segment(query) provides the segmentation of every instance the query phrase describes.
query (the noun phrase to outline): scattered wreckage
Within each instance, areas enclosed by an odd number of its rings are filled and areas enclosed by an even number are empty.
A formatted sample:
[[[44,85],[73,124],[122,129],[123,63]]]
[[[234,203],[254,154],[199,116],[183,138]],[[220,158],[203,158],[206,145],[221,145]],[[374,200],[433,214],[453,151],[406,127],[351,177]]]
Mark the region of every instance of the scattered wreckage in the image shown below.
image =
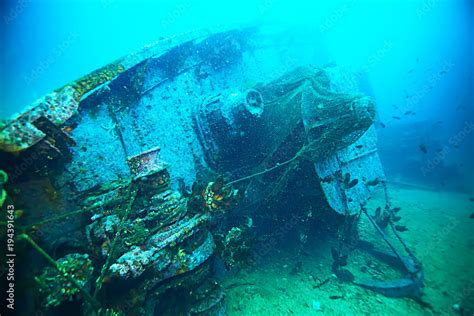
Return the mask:
[[[224,290],[213,276],[213,257],[220,257],[230,266],[252,251],[248,245],[242,246],[244,231],[252,226],[252,213],[247,213],[247,223],[221,230],[228,214],[267,202],[283,188],[295,166],[302,160],[314,174],[312,188],[321,204],[348,222],[365,213],[384,239],[391,245],[379,223],[392,226],[391,216],[395,216],[390,204],[374,219],[364,207],[373,186],[384,185],[384,174],[377,152],[374,126],[375,106],[371,98],[348,90],[344,80],[335,69],[278,63],[278,50],[265,44],[265,34],[254,28],[215,33],[189,34],[163,39],[75,81],[41,98],[25,111],[2,126],[0,132],[1,168],[9,174],[8,191],[13,202],[32,213],[18,221],[19,238],[34,248],[50,264],[41,264],[42,272],[35,277],[44,300],[42,306],[24,306],[28,313],[41,309],[53,309],[69,304],[88,315],[149,315],[153,314],[222,315],[225,311]],[[423,280],[420,264],[408,249],[408,258],[392,247],[394,254],[377,255],[396,262],[408,277],[399,280],[383,282],[352,280],[357,284],[391,296],[408,296],[419,298]],[[343,279],[346,254],[343,245],[333,252],[333,271]],[[39,270],[30,259],[25,269]],[[30,248],[25,248],[23,256],[31,256]]]

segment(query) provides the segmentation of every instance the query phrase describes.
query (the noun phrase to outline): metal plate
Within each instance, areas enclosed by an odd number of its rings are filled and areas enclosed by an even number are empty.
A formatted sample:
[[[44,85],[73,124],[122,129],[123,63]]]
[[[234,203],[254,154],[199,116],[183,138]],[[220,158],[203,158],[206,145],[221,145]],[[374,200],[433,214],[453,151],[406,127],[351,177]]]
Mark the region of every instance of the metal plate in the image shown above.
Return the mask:
[[[377,135],[373,125],[362,137],[353,144],[339,151],[334,155],[322,161],[315,163],[315,168],[317,173],[321,179],[326,179],[330,178],[334,181],[321,181],[322,188],[328,202],[332,209],[341,214],[348,214],[353,215],[358,213],[360,209],[360,204],[364,203],[370,197],[371,189],[365,182],[377,179],[384,180],[385,176],[377,150]],[[340,177],[349,172],[351,179],[357,179],[358,183],[354,186],[347,189]]]

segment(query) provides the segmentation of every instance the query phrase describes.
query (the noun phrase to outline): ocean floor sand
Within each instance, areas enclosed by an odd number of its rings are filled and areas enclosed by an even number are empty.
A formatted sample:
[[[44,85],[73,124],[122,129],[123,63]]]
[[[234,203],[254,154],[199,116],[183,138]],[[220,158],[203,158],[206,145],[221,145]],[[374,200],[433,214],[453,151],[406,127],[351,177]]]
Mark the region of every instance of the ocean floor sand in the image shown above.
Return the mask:
[[[295,251],[282,243],[257,264],[243,269],[226,279],[227,294],[226,299],[228,315],[423,315],[462,315],[452,308],[455,303],[464,308],[464,315],[474,315],[474,219],[468,218],[474,210],[474,202],[469,200],[470,196],[465,194],[452,192],[438,192],[397,186],[392,184],[389,188],[392,205],[401,207],[402,225],[408,226],[408,231],[401,233],[409,246],[423,263],[425,275],[425,283],[423,299],[430,307],[424,307],[410,298],[389,298],[384,296],[348,283],[343,283],[331,276],[331,261],[330,248],[336,243],[332,237],[322,240],[310,240],[307,244],[308,254],[301,258],[303,262],[301,270],[296,274],[291,272],[297,260]],[[383,266],[369,259],[356,251],[350,256],[347,268],[357,277],[361,275],[361,264],[383,272]],[[369,206],[383,205],[381,197],[375,197],[370,201]],[[318,288],[319,283],[326,279],[330,280]],[[361,230],[370,229],[362,226]],[[365,231],[361,231],[362,238]]]

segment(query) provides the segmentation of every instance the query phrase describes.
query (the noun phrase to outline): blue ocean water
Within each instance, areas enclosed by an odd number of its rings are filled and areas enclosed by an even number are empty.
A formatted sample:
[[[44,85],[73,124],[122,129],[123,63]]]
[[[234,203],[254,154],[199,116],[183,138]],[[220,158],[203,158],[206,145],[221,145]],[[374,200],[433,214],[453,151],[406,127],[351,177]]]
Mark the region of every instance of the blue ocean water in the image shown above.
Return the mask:
[[[33,249],[22,247],[17,268],[22,283],[16,299],[35,298],[20,309],[20,314],[58,315],[71,311],[85,315],[106,315],[93,305],[96,300],[109,315],[174,315],[225,315],[264,315],[367,314],[466,315],[474,310],[473,240],[474,190],[474,2],[470,0],[339,0],[335,1],[283,0],[201,1],[197,0],[4,0],[0,5],[0,139],[1,203],[16,208],[18,233]],[[279,94],[255,79],[275,79],[300,65],[326,69],[331,79],[344,81],[343,71],[356,78],[359,92],[374,100],[376,115],[368,137],[341,155],[337,172],[330,160],[315,166],[295,149],[304,143],[297,134],[312,124],[294,119],[293,107],[272,121],[273,133],[261,120],[261,103]],[[81,110],[59,126],[71,139],[61,135],[39,150],[57,150],[58,156],[28,148],[21,153],[2,145],[10,140],[7,125],[37,99],[151,43],[205,30],[220,31],[236,30],[227,37],[193,42],[189,51],[184,44],[170,53],[134,66],[127,58],[127,71],[81,99]],[[385,230],[389,239],[402,234],[408,246],[424,266],[424,295],[407,288],[376,294],[356,286],[360,276],[369,276],[378,281],[393,277],[393,266],[365,257],[348,236],[384,243],[366,227],[372,227],[362,213],[368,210]],[[78,268],[84,290],[94,298],[90,299],[75,286],[68,286],[36,251],[39,244],[62,267]],[[369,147],[381,157],[370,164],[342,172],[355,151]],[[386,193],[344,195],[353,188],[381,186],[382,182]],[[360,197],[359,213],[330,212],[343,201],[347,207]],[[261,42],[254,44],[246,28],[262,30]],[[46,121],[34,126],[47,134],[56,128]],[[372,102],[358,95],[353,98],[370,112]],[[352,136],[342,131],[367,127],[341,126],[340,138]],[[241,106],[242,97],[247,111],[243,116],[231,108]],[[419,269],[407,272],[411,280],[420,280]],[[301,101],[308,97],[306,80],[302,84]],[[260,51],[246,54],[248,41]],[[327,189],[331,182],[338,182],[342,191]],[[286,116],[297,128],[285,130]],[[215,314],[198,311],[222,306]],[[158,151],[167,164],[157,163]],[[387,179],[369,178],[383,173]],[[419,268],[415,259],[407,265]],[[160,298],[156,304],[150,292]],[[315,104],[320,111],[325,104]],[[365,289],[377,286],[367,283]]]
[[[162,37],[216,26],[233,27],[264,24],[271,27],[282,28],[291,33],[292,58],[318,65],[333,63],[364,72],[367,78],[367,91],[376,98],[379,120],[387,125],[388,145],[407,161],[423,159],[423,163],[429,164],[431,159],[438,165],[435,153],[449,143],[449,139],[464,129],[470,130],[469,119],[473,117],[473,86],[472,1],[427,0],[421,1],[293,1],[273,0],[229,2],[184,0],[180,1],[131,1],[121,0],[49,1],[9,0],[2,2],[2,65],[0,98],[2,102],[0,116],[6,118],[17,113],[36,99],[57,88],[110,62]],[[472,137],[463,137],[460,149],[450,150],[442,162],[451,171],[439,171],[443,177],[455,176],[464,188],[472,185],[473,169],[467,158],[472,155]],[[394,166],[394,172],[409,170],[418,176],[420,172],[404,164],[396,164],[391,151],[384,155],[384,141],[380,151]],[[400,136],[408,126],[420,126],[424,133],[402,140]],[[430,153],[415,158],[412,149],[426,142]],[[429,125],[441,121],[435,128]],[[417,115],[403,115],[409,111]],[[401,120],[392,118],[399,115]],[[462,161],[463,168],[457,164]]]

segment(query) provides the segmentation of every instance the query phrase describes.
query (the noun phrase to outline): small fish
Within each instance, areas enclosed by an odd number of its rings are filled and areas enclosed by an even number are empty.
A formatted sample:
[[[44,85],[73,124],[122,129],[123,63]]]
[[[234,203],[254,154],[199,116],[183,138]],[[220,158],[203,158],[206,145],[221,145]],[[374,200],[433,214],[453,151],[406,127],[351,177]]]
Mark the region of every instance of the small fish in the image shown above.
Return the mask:
[[[382,181],[378,178],[375,178],[375,179],[367,181],[364,183],[368,186],[373,186],[377,185]]]
[[[474,197],[470,197],[469,200],[469,201],[474,202]]]
[[[344,297],[340,295],[332,295],[328,297],[333,300],[338,299],[340,299]]]
[[[425,155],[428,151],[426,145],[422,144],[421,145],[420,143],[419,148]]]
[[[474,219],[474,213],[471,213],[470,217],[468,218],[473,219]]]
[[[381,217],[380,216],[381,212],[381,208],[379,205],[375,211],[375,218]]]
[[[408,74],[413,73],[414,69],[411,69],[407,72]]]
[[[406,226],[402,225],[396,225],[395,228],[397,231],[402,232],[408,231],[408,228]]]
[[[449,73],[445,70],[443,70],[438,73],[442,75]]]
[[[396,104],[392,104],[392,106],[394,109],[398,109],[399,108]]]
[[[345,189],[349,189],[353,187],[358,184],[358,179],[356,179],[350,180],[351,176],[349,173],[346,173],[344,178],[343,180],[343,184],[345,188]]]
[[[335,179],[336,178],[332,175],[329,175],[323,178],[321,178],[321,181],[325,183],[329,183],[334,181]]]
[[[398,116],[392,116],[393,120],[394,119],[400,120],[402,118]]]
[[[399,216],[394,215],[393,217],[392,215],[392,220],[393,222],[397,222],[401,220],[401,217]]]
[[[386,126],[383,122],[379,122],[380,126],[383,128],[387,127]]]
[[[407,111],[403,114],[406,115],[415,115],[417,114],[413,111],[409,110],[410,111]]]
[[[360,149],[364,147],[363,145],[359,145],[355,146],[356,148]]]

